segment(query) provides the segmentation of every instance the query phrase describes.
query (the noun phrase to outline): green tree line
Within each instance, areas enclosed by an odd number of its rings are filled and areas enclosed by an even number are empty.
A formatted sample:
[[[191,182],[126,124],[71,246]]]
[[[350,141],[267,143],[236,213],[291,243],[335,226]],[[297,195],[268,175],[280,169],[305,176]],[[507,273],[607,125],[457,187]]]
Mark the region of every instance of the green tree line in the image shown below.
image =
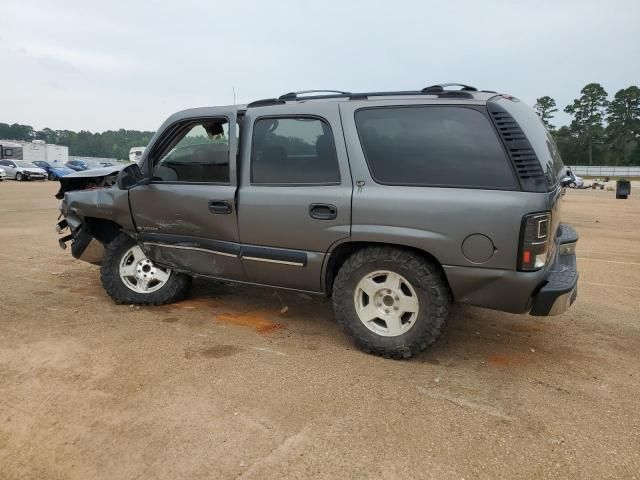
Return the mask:
[[[100,133],[94,133],[84,130],[77,132],[66,130],[54,130],[47,128],[36,130],[27,125],[0,123],[0,139],[11,140],[23,140],[27,141],[40,140],[50,143],[69,146],[69,155],[113,158],[120,159],[128,159],[130,147],[146,146],[155,132],[146,131],[126,130],[122,129],[115,131],[110,130]]]
[[[555,100],[549,96],[538,97],[534,108],[553,136],[562,156],[564,163],[570,165],[640,165],[640,88],[633,86],[619,90],[610,101],[604,87],[597,83],[589,83],[581,90],[580,96],[563,109],[573,117],[570,125],[558,129],[551,123],[557,108]]]

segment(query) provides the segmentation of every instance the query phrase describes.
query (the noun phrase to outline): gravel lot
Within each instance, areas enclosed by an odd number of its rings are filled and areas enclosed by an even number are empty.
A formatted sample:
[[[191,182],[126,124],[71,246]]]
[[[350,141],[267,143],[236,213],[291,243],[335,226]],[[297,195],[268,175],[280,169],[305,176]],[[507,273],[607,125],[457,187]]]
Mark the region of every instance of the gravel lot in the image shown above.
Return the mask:
[[[172,306],[147,308],[114,305],[101,289],[98,268],[75,260],[58,246],[53,226],[57,217],[56,182],[28,183],[0,182],[0,479],[143,479],[418,478],[640,478],[640,192],[636,188],[629,200],[618,200],[608,191],[569,191],[564,201],[565,220],[572,223],[581,235],[578,251],[581,279],[577,303],[563,317],[539,318],[512,315],[462,306],[455,307],[443,338],[432,349],[410,361],[390,361],[359,353],[333,322],[331,305],[321,297],[250,287],[198,282],[191,299]]]

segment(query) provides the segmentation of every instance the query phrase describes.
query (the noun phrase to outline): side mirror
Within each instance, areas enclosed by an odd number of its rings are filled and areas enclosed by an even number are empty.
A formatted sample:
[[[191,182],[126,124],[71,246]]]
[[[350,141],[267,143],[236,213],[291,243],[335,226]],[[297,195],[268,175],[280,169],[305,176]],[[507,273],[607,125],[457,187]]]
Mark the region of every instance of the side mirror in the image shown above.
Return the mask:
[[[135,186],[140,184],[144,177],[142,172],[140,168],[137,164],[131,164],[121,170],[118,174],[116,180],[117,187],[122,190],[127,190]]]

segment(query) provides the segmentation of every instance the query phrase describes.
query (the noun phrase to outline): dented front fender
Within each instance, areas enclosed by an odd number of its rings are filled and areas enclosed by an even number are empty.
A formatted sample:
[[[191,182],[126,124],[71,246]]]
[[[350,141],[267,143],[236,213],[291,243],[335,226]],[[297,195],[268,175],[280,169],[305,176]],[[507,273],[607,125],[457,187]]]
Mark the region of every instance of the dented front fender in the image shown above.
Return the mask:
[[[73,182],[69,182],[66,177],[61,178],[61,189],[57,196],[62,195],[62,201],[60,207],[61,219],[56,226],[57,233],[64,235],[60,240],[61,247],[66,248],[66,243],[71,242],[72,257],[93,263],[100,263],[104,252],[104,243],[113,236],[113,230],[135,232],[135,228],[129,207],[128,190],[119,190],[115,184],[115,177],[119,169],[108,168],[78,173],[83,175],[73,175]],[[105,225],[109,227],[109,232],[105,235]]]

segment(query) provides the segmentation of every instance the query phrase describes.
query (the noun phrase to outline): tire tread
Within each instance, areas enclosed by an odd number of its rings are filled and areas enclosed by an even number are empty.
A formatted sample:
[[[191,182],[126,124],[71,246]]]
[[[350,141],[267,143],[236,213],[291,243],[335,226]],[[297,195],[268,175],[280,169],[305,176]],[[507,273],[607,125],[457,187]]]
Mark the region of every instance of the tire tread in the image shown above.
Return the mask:
[[[146,294],[140,294],[133,291],[123,284],[118,274],[118,264],[125,249],[136,243],[133,239],[124,233],[120,233],[115,239],[105,246],[105,255],[100,269],[102,285],[109,296],[118,304],[149,305],[161,305],[175,302],[184,299],[190,291],[191,277],[175,272],[165,285],[157,291]]]
[[[451,296],[446,280],[438,267],[423,257],[410,250],[386,246],[374,246],[361,249],[350,256],[341,267],[335,279],[333,290],[333,299],[336,321],[363,351],[386,358],[407,359],[423,351],[437,340],[443,331],[449,312]],[[388,260],[396,265],[400,265],[414,272],[418,281],[418,287],[426,291],[429,297],[428,314],[426,321],[418,321],[414,327],[420,329],[418,336],[401,346],[388,347],[362,335],[354,328],[354,322],[361,322],[353,310],[353,294],[348,286],[349,281],[356,271],[368,264],[373,264],[381,260]]]

